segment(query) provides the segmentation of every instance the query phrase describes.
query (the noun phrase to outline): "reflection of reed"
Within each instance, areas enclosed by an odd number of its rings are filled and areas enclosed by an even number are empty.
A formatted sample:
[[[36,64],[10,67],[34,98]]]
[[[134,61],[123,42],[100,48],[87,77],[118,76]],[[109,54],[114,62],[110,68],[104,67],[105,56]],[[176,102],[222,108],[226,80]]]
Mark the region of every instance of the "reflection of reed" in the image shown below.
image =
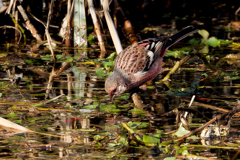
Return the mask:
[[[67,76],[67,87],[68,89],[67,100],[70,101],[72,97],[71,91],[72,85],[72,78],[70,73],[68,73]]]
[[[84,92],[86,77],[87,75],[85,70],[80,70],[76,67],[72,67],[71,70],[73,72],[75,80],[74,85],[75,96],[76,98],[83,97],[84,97]]]

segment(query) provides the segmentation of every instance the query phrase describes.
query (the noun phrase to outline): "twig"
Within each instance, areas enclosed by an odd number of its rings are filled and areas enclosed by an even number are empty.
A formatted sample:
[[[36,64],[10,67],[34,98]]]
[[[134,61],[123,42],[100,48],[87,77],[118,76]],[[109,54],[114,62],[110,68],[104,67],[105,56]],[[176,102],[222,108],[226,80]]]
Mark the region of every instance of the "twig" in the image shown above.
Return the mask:
[[[52,82],[55,77],[56,77],[64,71],[69,68],[70,64],[69,60],[68,62],[63,63],[63,65],[58,71],[54,73],[53,77],[52,77],[50,82]]]
[[[238,150],[235,155],[231,158],[231,160],[235,160],[238,156],[240,154],[240,150]],[[240,7],[239,8],[240,10]]]
[[[190,108],[195,98],[195,95],[193,95],[188,107],[189,108]],[[185,112],[184,117],[185,119],[187,116],[188,112]],[[183,123],[181,123],[180,126],[181,127]]]
[[[225,109],[224,109],[216,107],[217,106],[214,106],[202,103],[197,102],[193,102],[193,105],[196,105],[204,107],[209,108],[213,110],[216,110],[222,112],[227,113],[230,111]],[[183,101],[190,102],[189,100],[185,99],[183,99]],[[240,114],[239,113],[235,113],[236,116],[240,116]]]
[[[123,127],[124,128],[131,134],[134,134],[135,133],[134,130],[131,129],[126,123],[123,122],[121,123]],[[137,140],[142,141],[141,137],[139,135],[135,135],[135,138],[137,138]]]
[[[39,19],[31,13],[32,12],[27,11],[35,20],[39,22],[45,27],[46,27],[46,23],[45,23],[41,20]],[[49,25],[49,27],[56,28],[58,29],[60,27],[53,25]]]
[[[106,54],[106,50],[104,44],[103,38],[102,37],[100,28],[98,23],[97,18],[95,11],[93,2],[92,0],[88,0],[89,11],[90,11],[93,22],[95,29],[96,34],[99,42],[100,50],[101,48],[101,53],[100,58],[104,58],[105,54]]]
[[[174,142],[177,142],[182,140],[200,131],[209,125],[217,120],[222,118],[223,117],[224,117],[230,113],[232,112],[235,113],[239,111],[240,109],[240,107],[236,107],[233,111],[227,112],[226,112],[221,115],[216,116],[208,122],[203,125],[202,126],[198,128],[193,131],[192,131],[185,135],[179,138],[174,140]]]
[[[17,30],[20,35],[18,42],[18,45],[22,37],[22,33],[21,30],[15,27],[11,26],[3,25],[5,26],[0,26],[0,28],[11,28],[16,30],[16,32]],[[25,36],[25,38],[26,38],[26,37]]]
[[[184,63],[192,56],[188,55],[186,56],[176,63],[174,66],[165,77],[161,80],[158,82],[160,83],[164,82],[165,83],[176,70]]]
[[[42,40],[39,34],[38,33],[38,32],[34,26],[33,26],[28,18],[28,17],[23,8],[21,5],[18,5],[17,7],[23,18],[28,28],[32,34],[35,39],[39,42],[42,42]]]
[[[56,60],[56,59],[52,46],[51,42],[52,44],[52,40],[51,37],[49,33],[49,29],[48,31],[49,27],[51,18],[51,16],[53,8],[53,4],[54,0],[51,0],[51,4],[49,10],[47,24],[45,30],[45,32],[49,46],[49,48],[51,52],[52,56],[55,62]]]
[[[55,100],[65,95],[63,94],[61,95],[60,95],[49,100],[45,101],[44,102],[33,105],[31,106],[36,107],[40,107]]]

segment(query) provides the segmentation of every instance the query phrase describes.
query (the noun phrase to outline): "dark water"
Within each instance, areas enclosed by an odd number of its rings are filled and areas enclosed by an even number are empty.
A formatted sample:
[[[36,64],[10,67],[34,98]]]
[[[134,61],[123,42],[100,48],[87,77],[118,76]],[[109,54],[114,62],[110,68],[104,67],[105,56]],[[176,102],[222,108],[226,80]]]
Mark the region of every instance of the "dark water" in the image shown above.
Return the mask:
[[[25,132],[2,126],[0,132],[0,158],[5,159],[98,159],[161,159],[189,154],[218,159],[229,159],[233,157],[238,157],[239,133],[239,118],[230,116],[216,121],[212,126],[206,129],[205,137],[199,138],[201,132],[196,133],[196,138],[187,139],[177,148],[175,143],[163,143],[177,138],[168,133],[176,129],[176,113],[183,114],[184,109],[180,108],[175,113],[163,114],[182,106],[188,106],[191,96],[196,95],[195,102],[211,105],[220,108],[231,110],[238,105],[240,90],[238,61],[231,62],[221,59],[228,54],[234,54],[238,52],[230,47],[220,48],[210,48],[211,55],[208,61],[217,70],[210,70],[198,55],[193,56],[176,71],[168,82],[168,86],[163,83],[158,83],[179,59],[170,57],[164,59],[165,64],[163,72],[148,84],[148,89],[139,91],[145,107],[144,112],[135,109],[129,93],[124,94],[116,98],[112,104],[104,89],[104,82],[109,69],[104,68],[103,63],[110,61],[105,59],[97,61],[98,52],[94,50],[87,52],[71,50],[72,55],[60,57],[58,63],[53,63],[49,51],[44,48],[34,53],[37,56],[33,58],[28,48],[22,48],[21,45],[7,44],[1,46],[0,69],[0,82],[1,96],[0,101],[1,105],[0,116],[36,132],[34,133]],[[190,130],[194,130],[222,112],[194,104],[189,112],[190,116],[188,119]],[[122,122],[129,125],[142,139],[144,135],[153,135],[161,131],[161,135],[154,145],[139,144],[132,140],[132,135],[122,128]],[[52,81],[52,88],[48,91],[49,76],[52,71],[57,71],[70,61],[69,66]],[[218,136],[215,129],[221,126],[225,126],[227,131]],[[46,101],[62,94],[61,98],[49,102]],[[103,67],[102,75],[96,74],[96,70]],[[60,55],[65,49],[58,49],[56,53]],[[209,117],[207,121],[203,116]],[[185,157],[177,157],[181,159]]]

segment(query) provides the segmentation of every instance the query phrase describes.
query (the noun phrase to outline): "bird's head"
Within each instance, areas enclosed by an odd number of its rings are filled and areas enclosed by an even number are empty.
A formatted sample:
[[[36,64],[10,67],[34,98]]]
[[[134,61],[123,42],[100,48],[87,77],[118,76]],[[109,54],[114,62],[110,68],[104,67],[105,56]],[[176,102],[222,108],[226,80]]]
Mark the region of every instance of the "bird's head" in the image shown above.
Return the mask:
[[[105,84],[105,89],[108,94],[109,94],[111,100],[112,102],[113,98],[123,93],[127,90],[128,90],[126,82],[124,76],[123,78],[121,74],[120,74],[115,71],[106,79]]]

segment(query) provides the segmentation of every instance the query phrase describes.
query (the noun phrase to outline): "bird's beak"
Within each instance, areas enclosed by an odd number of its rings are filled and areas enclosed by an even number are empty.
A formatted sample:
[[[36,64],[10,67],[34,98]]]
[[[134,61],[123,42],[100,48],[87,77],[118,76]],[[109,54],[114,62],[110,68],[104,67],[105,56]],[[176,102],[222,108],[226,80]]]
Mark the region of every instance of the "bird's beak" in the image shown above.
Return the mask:
[[[111,102],[113,102],[113,100],[116,95],[114,94],[109,96],[111,97],[110,98]]]

